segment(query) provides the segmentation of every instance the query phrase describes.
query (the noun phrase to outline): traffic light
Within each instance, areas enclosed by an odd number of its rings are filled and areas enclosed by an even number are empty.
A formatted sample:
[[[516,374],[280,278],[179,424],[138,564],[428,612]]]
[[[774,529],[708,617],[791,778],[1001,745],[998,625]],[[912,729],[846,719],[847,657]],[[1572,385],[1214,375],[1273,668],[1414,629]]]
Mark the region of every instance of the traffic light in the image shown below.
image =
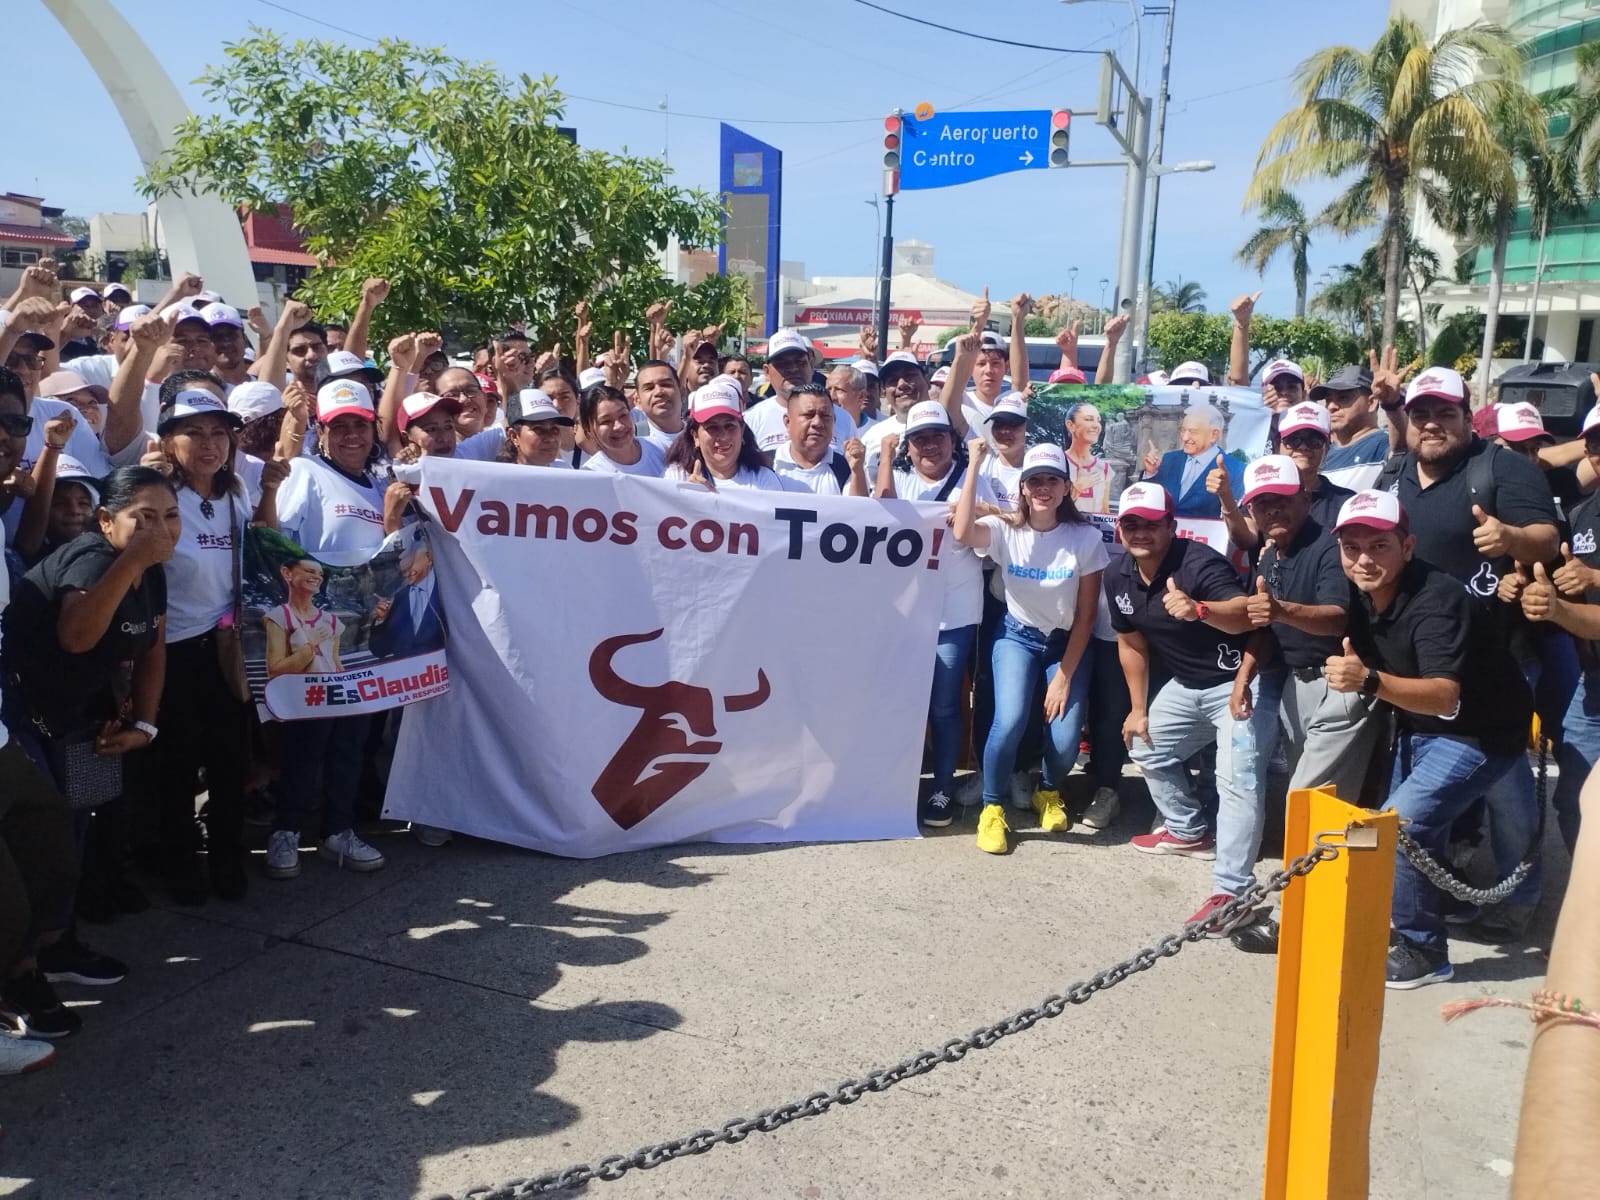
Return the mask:
[[[1051,112],[1050,146],[1048,160],[1048,165],[1051,169],[1069,166],[1069,146],[1071,115],[1070,110],[1058,109]]]
[[[902,135],[902,116],[897,112],[886,117],[884,121],[885,135],[883,141],[884,149],[883,164],[886,170],[898,171],[900,166],[900,154]]]

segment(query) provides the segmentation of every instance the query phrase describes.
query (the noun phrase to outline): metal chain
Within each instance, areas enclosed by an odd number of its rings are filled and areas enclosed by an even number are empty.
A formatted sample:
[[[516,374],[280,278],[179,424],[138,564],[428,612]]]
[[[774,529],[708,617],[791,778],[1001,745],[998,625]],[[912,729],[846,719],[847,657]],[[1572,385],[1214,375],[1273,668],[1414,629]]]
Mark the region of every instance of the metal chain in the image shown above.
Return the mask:
[[[883,1068],[781,1106],[725,1122],[718,1130],[703,1129],[683,1137],[529,1179],[512,1180],[497,1187],[468,1190],[461,1200],[517,1200],[579,1187],[594,1181],[616,1181],[633,1169],[648,1169],[684,1156],[703,1153],[718,1145],[742,1142],[753,1132],[770,1133],[794,1121],[824,1114],[835,1105],[845,1105],[931,1071],[942,1064],[960,1061],[969,1051],[987,1049],[1003,1038],[1030,1029],[1041,1020],[1058,1017],[1066,1010],[1180,952],[1186,945],[1223,932],[1269,896],[1285,889],[1294,879],[1308,874],[1318,863],[1337,857],[1342,847],[1319,845],[1254,885],[1202,921],[1191,924],[1084,981],[965,1037],[950,1038],[937,1050],[925,1050],[890,1068]]]
[[[1539,759],[1536,777],[1536,801],[1539,814],[1535,834],[1523,860],[1505,879],[1489,888],[1476,888],[1467,883],[1455,872],[1435,858],[1401,828],[1398,834],[1399,847],[1413,867],[1440,890],[1460,901],[1482,906],[1503,902],[1520,886],[1532,868],[1541,848],[1544,833],[1547,783],[1547,739],[1540,737]]]

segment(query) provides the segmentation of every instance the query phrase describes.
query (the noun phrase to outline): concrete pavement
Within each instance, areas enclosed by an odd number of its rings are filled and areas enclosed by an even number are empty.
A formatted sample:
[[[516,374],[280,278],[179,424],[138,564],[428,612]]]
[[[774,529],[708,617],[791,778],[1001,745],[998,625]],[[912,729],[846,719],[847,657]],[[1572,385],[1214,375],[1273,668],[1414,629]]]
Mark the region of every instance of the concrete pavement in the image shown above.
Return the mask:
[[[778,847],[686,846],[583,863],[468,841],[429,851],[396,829],[378,837],[391,866],[363,877],[309,857],[297,881],[254,881],[247,902],[149,913],[83,932],[95,946],[128,959],[134,971],[115,989],[61,988],[86,1019],[47,1072],[0,1082],[0,1197],[432,1197],[627,1151],[806,1095],[1009,1014],[1173,931],[1210,891],[1209,863],[1137,855],[1125,841],[1150,823],[1141,784],[1129,778],[1124,818],[1108,833],[1020,834],[1005,859],[975,850],[972,818],[923,841]],[[1030,1031],[848,1108],[588,1191],[606,1197],[1108,1197],[1240,1197],[1260,1192],[1274,962],[1207,941]],[[1372,1141],[1374,1198],[1505,1196],[1530,1025],[1520,1014],[1490,1011],[1444,1026],[1439,1004],[1480,994],[1527,995],[1543,976],[1543,952],[1455,944],[1456,982],[1388,997]],[[1559,898],[1567,863],[1551,826],[1547,896]],[[1530,940],[1546,947],[1555,907],[1548,898]]]

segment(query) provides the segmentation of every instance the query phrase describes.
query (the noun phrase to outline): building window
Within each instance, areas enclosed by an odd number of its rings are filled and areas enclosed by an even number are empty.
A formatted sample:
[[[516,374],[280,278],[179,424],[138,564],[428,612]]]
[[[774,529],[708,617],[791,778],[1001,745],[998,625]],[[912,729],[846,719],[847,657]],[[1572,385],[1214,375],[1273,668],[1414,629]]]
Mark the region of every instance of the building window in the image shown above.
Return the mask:
[[[25,267],[35,265],[39,260],[39,253],[35,250],[4,249],[0,251],[0,266],[9,267]]]

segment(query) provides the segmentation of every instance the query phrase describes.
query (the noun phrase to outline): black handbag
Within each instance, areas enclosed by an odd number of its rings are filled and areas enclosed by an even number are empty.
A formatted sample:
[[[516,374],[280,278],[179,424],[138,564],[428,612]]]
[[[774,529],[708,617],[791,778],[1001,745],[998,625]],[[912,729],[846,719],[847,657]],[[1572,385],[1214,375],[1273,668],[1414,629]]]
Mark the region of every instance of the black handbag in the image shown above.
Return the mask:
[[[78,733],[44,739],[44,746],[51,771],[70,808],[76,810],[92,809],[121,795],[123,788],[122,755],[100,755],[95,751],[97,731],[90,729]]]

